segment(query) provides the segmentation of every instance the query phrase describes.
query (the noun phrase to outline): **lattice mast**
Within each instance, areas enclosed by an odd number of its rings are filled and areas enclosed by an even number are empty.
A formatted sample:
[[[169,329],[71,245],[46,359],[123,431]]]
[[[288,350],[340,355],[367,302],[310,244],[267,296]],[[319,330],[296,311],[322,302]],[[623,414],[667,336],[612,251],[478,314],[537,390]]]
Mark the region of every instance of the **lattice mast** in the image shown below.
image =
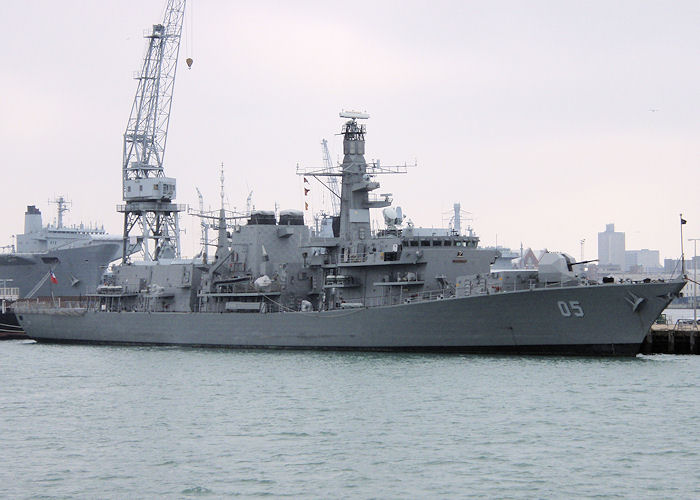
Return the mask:
[[[200,222],[201,230],[201,239],[200,237],[202,259],[205,264],[208,262],[208,234],[209,224],[203,217]],[[199,215],[204,215],[204,203],[203,196],[201,192],[198,187],[195,187],[198,196],[199,206]]]
[[[63,214],[69,211],[68,205],[72,205],[72,202],[66,200],[63,195],[59,195],[53,200],[49,200],[49,203],[56,204],[57,206],[57,228],[63,228]]]
[[[331,192],[332,215],[337,216],[340,212],[340,190],[337,177],[332,176],[328,178],[328,188]],[[324,170],[329,173],[331,173],[339,171],[334,165],[331,157],[326,139],[322,139],[321,146],[322,144],[322,151]]]
[[[185,0],[168,0],[163,23],[154,25],[150,34],[145,36],[148,42],[141,72],[137,78],[138,85],[124,137],[123,164],[123,198],[126,203],[117,209],[124,214],[124,243],[122,260],[126,262],[132,254],[141,254],[145,261],[179,257],[180,251],[178,214],[185,207],[174,204],[176,183],[174,178],[165,177],[163,165],[185,7]]]

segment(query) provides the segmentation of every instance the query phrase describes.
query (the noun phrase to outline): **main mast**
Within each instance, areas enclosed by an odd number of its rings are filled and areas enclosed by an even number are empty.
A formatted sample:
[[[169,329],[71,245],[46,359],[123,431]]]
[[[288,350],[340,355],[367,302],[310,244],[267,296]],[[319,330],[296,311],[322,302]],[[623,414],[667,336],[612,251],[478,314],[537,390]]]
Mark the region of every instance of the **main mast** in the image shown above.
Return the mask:
[[[147,35],[148,44],[141,71],[138,77],[138,85],[124,137],[123,162],[123,198],[126,203],[118,206],[118,211],[124,213],[124,239],[122,261],[126,262],[133,253],[140,253],[145,261],[180,257],[178,214],[184,208],[172,202],[175,198],[176,179],[165,176],[163,165],[176,71],[185,6],[185,0],[168,0],[163,23],[154,25],[151,34]]]
[[[355,112],[341,112],[340,118],[350,118],[342,127],[344,158],[340,167],[342,174],[341,198],[340,207],[340,237],[350,241],[363,240],[371,237],[370,216],[369,208],[381,208],[390,206],[391,202],[388,194],[379,199],[370,199],[369,192],[379,188],[380,184],[372,179],[373,175],[368,172],[368,166],[364,157],[365,149],[365,124],[359,124],[357,120],[370,118],[368,114]]]

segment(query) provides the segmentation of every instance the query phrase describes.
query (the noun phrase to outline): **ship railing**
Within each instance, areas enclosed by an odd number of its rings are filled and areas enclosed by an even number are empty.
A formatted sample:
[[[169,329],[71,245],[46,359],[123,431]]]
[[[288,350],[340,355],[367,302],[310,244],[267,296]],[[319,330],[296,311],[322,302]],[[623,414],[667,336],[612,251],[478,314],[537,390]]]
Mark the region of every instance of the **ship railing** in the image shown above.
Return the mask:
[[[681,318],[683,319],[677,319],[673,329],[675,331],[690,330],[697,331],[700,327],[700,319],[687,319]]]
[[[475,294],[488,294],[512,292],[521,292],[527,290],[561,288],[573,286],[587,286],[590,284],[584,281],[580,282],[566,281],[550,282],[541,283],[534,279],[532,279],[526,282],[503,283],[499,281],[489,281],[486,286],[486,290]]]
[[[15,312],[20,313],[25,313],[42,312],[59,309],[64,310],[83,310],[89,308],[89,300],[86,298],[79,300],[64,300],[60,297],[56,297],[58,298],[45,300],[33,299],[21,300],[15,303],[13,307]]]
[[[367,308],[422,302],[435,301],[455,297],[454,289],[450,288],[441,289],[413,292],[406,292],[402,290],[399,294],[393,294],[389,296],[382,295],[378,296],[372,296],[366,297],[364,301],[359,304]],[[341,308],[345,307],[342,303]]]
[[[451,289],[447,288],[445,289],[432,290],[417,292],[419,293],[404,293],[403,303],[422,302],[440,300],[447,298],[453,297],[454,293]]]
[[[567,286],[571,286],[571,282],[565,282],[547,283],[543,284],[534,279],[523,281],[517,281],[505,283],[499,280],[481,278],[462,282],[457,288],[457,297],[488,295],[504,293],[520,292],[540,288],[561,288]]]
[[[11,301],[15,301],[19,299],[19,287],[0,287],[0,300]]]
[[[554,282],[540,282],[535,279],[531,279],[526,282],[516,282],[505,284],[498,282],[489,283],[489,293],[512,292],[539,289],[543,289],[562,288],[574,286],[592,286],[596,284],[584,279],[585,280],[565,280]]]
[[[389,205],[393,200],[391,196],[392,195],[377,195],[371,194],[373,195],[368,195],[368,201],[370,204],[379,203],[387,203],[388,201]]]
[[[338,256],[330,257],[332,256],[327,256],[325,264],[328,265],[335,265],[351,263],[363,263],[367,261],[369,253],[364,252],[362,253],[349,253]]]
[[[341,260],[344,262],[342,263],[359,263],[366,262],[368,253],[347,253],[349,254],[345,254],[345,258]]]
[[[220,286],[220,292],[224,293],[227,291],[231,293],[258,293],[263,295],[267,292],[281,292],[281,285],[278,283],[272,283],[269,285],[262,288],[256,287],[254,283],[247,282],[243,283],[236,283],[231,286]]]

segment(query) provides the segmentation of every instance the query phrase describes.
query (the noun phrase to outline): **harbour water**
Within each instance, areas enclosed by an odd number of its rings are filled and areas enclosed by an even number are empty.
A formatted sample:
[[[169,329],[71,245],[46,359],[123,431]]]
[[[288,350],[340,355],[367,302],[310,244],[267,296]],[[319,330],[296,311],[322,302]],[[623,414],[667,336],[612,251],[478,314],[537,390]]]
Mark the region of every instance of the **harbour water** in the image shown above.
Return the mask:
[[[696,424],[700,409],[700,357],[655,355],[624,359],[353,353],[46,345],[23,341],[0,342],[0,397],[3,462],[0,466],[0,498],[111,498],[255,496],[325,498],[509,497],[528,498],[617,497],[622,498],[700,498],[700,439]]]

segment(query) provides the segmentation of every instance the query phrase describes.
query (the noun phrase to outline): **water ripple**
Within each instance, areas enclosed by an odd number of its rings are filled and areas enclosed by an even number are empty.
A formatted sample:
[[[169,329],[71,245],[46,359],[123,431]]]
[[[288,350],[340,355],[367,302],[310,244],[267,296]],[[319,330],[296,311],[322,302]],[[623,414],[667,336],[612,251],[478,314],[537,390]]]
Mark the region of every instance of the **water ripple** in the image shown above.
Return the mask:
[[[55,346],[14,341],[0,343],[3,466],[0,470],[0,498],[257,497],[366,498],[427,497],[533,498],[603,497],[608,498],[664,497],[697,498],[700,494],[697,467],[700,439],[694,431],[700,399],[700,356],[645,356],[623,360],[614,359],[357,353],[243,351],[141,347]]]

